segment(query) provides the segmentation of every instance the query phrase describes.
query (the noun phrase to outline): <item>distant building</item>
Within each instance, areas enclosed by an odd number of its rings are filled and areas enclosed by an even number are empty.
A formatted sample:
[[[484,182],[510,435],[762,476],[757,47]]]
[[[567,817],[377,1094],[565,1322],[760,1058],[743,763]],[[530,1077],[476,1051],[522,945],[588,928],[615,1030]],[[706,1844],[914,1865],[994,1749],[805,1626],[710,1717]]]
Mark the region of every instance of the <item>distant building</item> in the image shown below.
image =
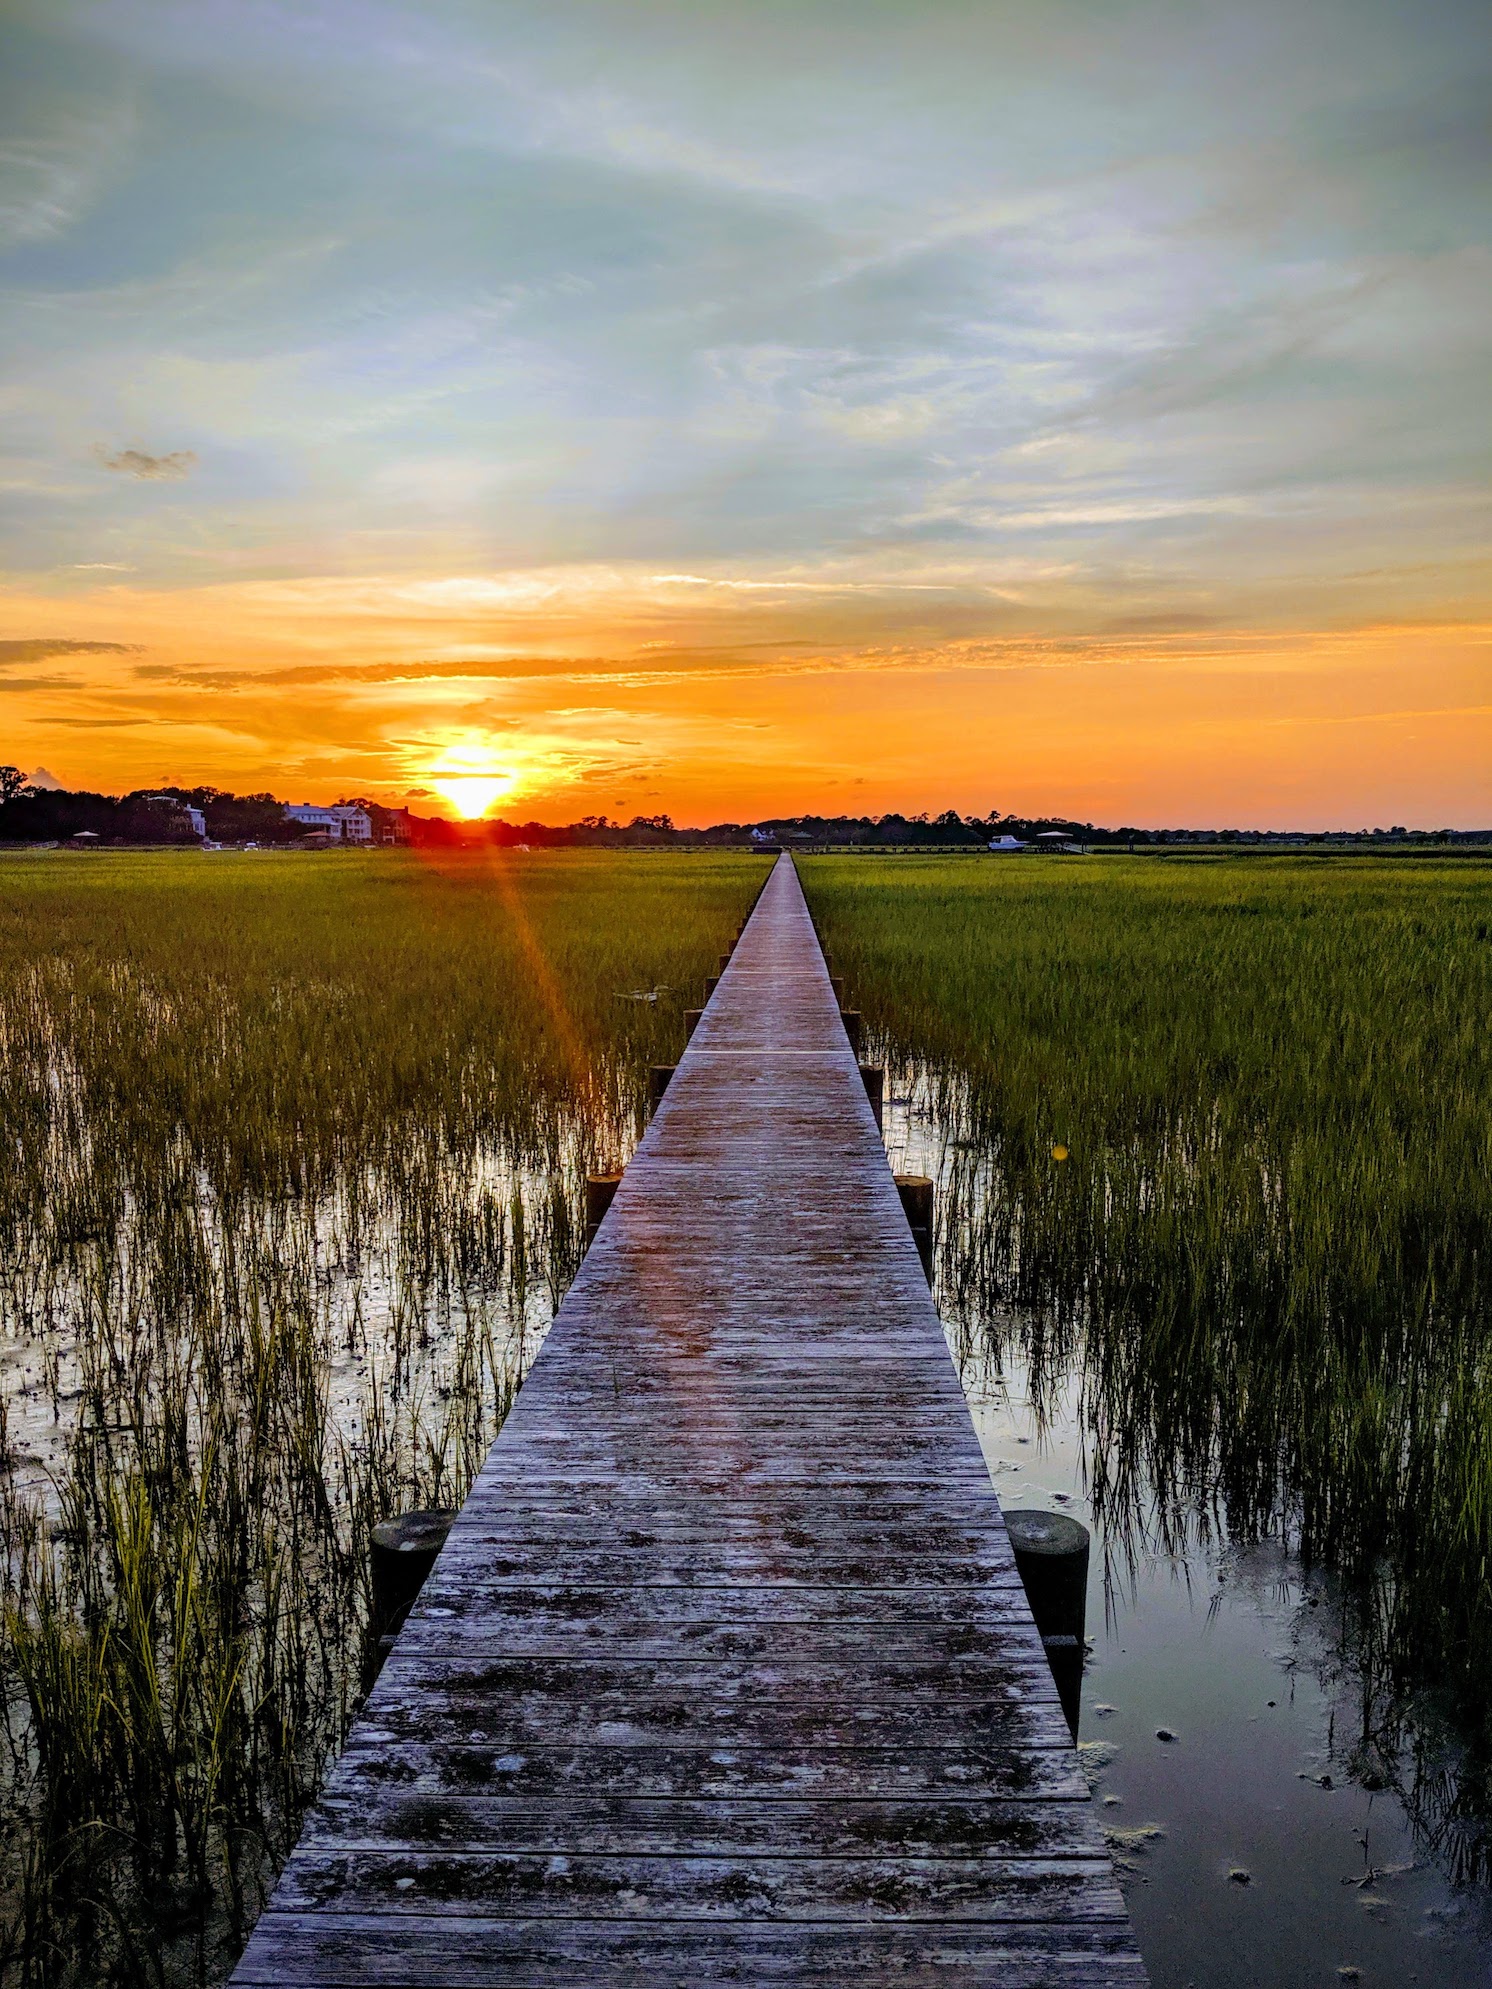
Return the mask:
[[[413,839],[413,826],[408,806],[400,809],[387,809],[382,811],[379,823],[378,840],[385,845],[400,846],[410,844]]]
[[[1026,853],[1031,849],[1031,844],[1008,834],[991,839],[987,846],[990,852],[1000,854]]]
[[[325,808],[314,804],[295,804],[285,803],[284,812],[287,819],[304,825],[308,831],[325,834],[327,841],[370,845],[373,840],[372,819],[366,810],[353,804],[339,804]]]
[[[1040,832],[1036,840],[1037,849],[1042,852],[1052,853],[1086,854],[1086,846],[1066,832],[1056,831]]]
[[[171,794],[153,794],[143,797],[149,804],[186,817],[193,833],[200,839],[206,840],[207,830],[204,812]]]

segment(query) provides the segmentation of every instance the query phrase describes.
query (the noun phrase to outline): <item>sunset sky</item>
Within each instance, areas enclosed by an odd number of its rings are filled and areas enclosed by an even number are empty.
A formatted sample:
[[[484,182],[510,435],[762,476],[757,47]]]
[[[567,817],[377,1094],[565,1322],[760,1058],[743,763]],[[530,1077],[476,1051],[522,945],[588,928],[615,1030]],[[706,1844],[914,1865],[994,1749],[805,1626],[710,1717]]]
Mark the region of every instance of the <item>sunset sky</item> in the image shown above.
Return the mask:
[[[75,787],[206,781],[303,799],[424,797],[444,774],[492,777],[500,813],[556,820],[668,810],[680,822],[954,806],[1150,823],[1492,825],[1488,474],[1492,461],[1492,41],[1485,0],[1152,0],[532,0],[0,0],[0,756]]]

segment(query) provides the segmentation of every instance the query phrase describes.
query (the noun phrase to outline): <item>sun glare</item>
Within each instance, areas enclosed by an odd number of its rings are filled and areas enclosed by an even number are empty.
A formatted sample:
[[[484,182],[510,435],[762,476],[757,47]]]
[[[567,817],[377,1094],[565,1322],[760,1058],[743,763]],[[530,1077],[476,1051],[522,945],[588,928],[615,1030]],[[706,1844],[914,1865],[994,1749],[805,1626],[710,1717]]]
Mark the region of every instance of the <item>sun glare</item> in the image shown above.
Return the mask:
[[[511,777],[463,775],[435,777],[431,784],[441,797],[451,804],[463,819],[472,820],[482,817],[513,785]]]
[[[474,738],[466,740],[448,740],[425,775],[430,787],[464,820],[475,820],[484,816],[494,803],[510,795],[518,785],[518,773],[511,765],[505,765],[487,741]]]

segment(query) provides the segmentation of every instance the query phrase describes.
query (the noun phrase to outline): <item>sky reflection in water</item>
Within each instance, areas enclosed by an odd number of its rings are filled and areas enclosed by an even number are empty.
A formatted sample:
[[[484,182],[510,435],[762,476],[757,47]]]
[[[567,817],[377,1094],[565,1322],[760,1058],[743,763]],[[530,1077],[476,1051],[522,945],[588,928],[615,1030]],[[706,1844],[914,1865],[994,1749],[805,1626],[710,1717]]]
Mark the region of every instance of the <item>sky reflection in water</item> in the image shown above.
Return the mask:
[[[1244,1545],[1192,1533],[1178,1552],[1136,1551],[1099,1526],[1090,1574],[1087,1666],[1078,1739],[1155,1989],[1295,1989],[1346,1982],[1472,1989],[1492,1984],[1492,1891],[1451,1882],[1460,1839],[1433,1840],[1436,1769],[1454,1787],[1454,1750],[1419,1721],[1417,1779],[1397,1778],[1426,1804],[1417,1821],[1391,1783],[1395,1765],[1364,1744],[1364,1685],[1352,1663],[1329,1570],[1309,1570],[1277,1540]],[[1079,1368],[1045,1380],[1039,1407],[1019,1353],[1005,1353],[1003,1374],[949,1332],[1001,1503],[1067,1511],[1091,1525],[1089,1440],[1081,1416]],[[950,1136],[917,1101],[904,1073],[888,1089],[887,1146],[896,1169],[942,1175]]]

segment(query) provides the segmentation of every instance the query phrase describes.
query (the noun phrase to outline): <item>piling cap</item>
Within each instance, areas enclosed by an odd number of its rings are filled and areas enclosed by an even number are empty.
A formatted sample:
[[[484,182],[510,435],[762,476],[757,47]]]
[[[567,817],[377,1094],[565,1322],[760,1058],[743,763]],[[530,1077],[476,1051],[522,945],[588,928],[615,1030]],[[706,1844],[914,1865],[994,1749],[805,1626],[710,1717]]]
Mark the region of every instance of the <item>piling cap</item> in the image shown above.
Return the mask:
[[[1090,1535],[1087,1528],[1070,1516],[1036,1509],[1019,1509],[1006,1512],[1004,1516],[1012,1545],[1019,1556],[1034,1555],[1061,1557],[1088,1553]]]
[[[457,1513],[452,1509],[428,1509],[405,1514],[397,1518],[378,1523],[373,1529],[372,1538],[376,1547],[390,1553],[434,1555],[442,1547]]]

